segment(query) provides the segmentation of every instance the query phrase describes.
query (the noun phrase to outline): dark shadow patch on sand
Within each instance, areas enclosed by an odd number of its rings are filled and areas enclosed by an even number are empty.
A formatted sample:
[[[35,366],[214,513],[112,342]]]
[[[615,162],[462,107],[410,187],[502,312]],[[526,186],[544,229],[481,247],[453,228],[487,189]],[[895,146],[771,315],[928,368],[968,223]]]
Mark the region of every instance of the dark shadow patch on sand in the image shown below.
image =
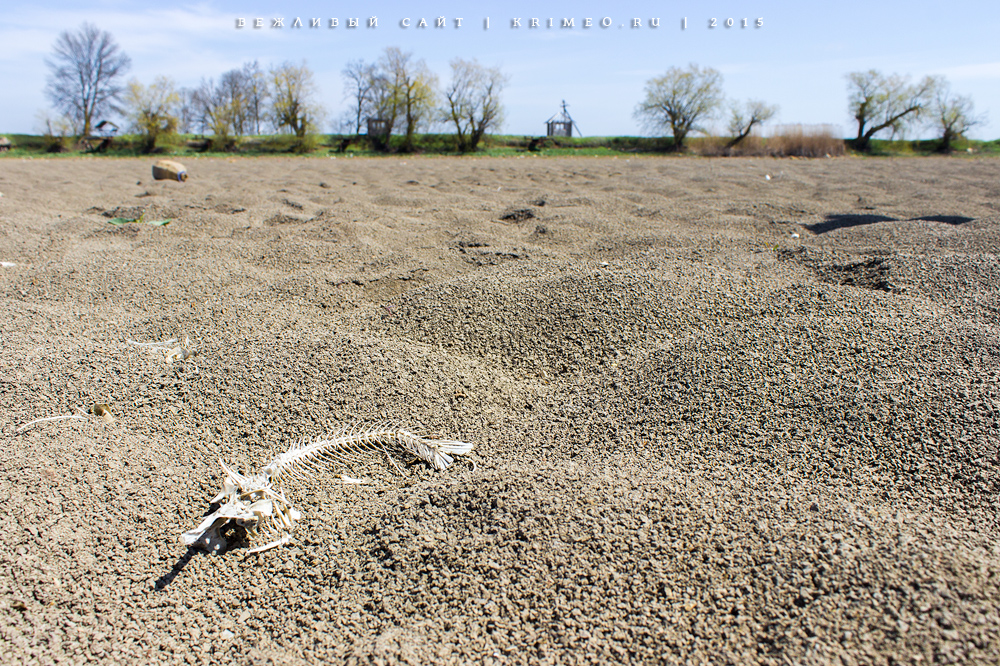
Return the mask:
[[[953,225],[957,225],[972,221],[976,218],[960,216],[936,215],[932,215],[930,216],[924,216],[913,218],[908,221],[926,221],[943,223]]]
[[[509,251],[469,250],[463,248],[459,248],[465,262],[478,267],[487,266],[494,266],[509,261],[530,258],[525,248],[519,248],[520,251]]]
[[[896,219],[888,216],[871,214],[827,214],[823,222],[808,225],[804,225],[806,229],[816,234],[821,234],[843,228],[872,224],[887,221],[896,221]]]
[[[887,257],[871,256],[847,263],[837,263],[829,257],[818,256],[804,248],[793,250],[778,250],[777,259],[784,261],[794,261],[808,268],[823,282],[844,286],[852,286],[890,293],[898,293],[906,290],[892,280],[892,266]]]
[[[213,211],[223,214],[234,214],[244,212],[247,210],[245,207],[237,205],[224,203],[221,203],[212,208]]]
[[[211,553],[198,544],[188,547],[186,551],[173,565],[170,570],[158,579],[155,583],[155,591],[161,591],[173,582],[195,556],[207,556],[211,555],[220,556],[232,551],[239,551],[248,548],[247,534],[245,528],[235,525],[233,520],[220,527],[218,535],[220,540],[218,549]],[[211,503],[204,513],[202,518],[209,516],[218,509],[220,505],[216,503]]]
[[[264,221],[264,225],[271,226],[289,224],[300,224],[308,221],[307,220],[294,216],[282,214],[278,214],[274,215]]]
[[[199,549],[192,547],[188,547],[185,553],[175,562],[170,571],[159,578],[155,583],[155,590],[160,591],[170,585],[196,555],[205,553]]]
[[[534,212],[529,209],[517,209],[513,210],[508,210],[499,217],[499,220],[519,223],[536,217]]]
[[[975,218],[962,216],[940,215],[933,215],[921,216],[903,220],[882,215],[872,214],[827,214],[824,221],[809,225],[804,225],[806,229],[816,234],[822,234],[839,229],[890,221],[905,221],[909,222],[920,221],[937,222],[952,225],[959,225],[971,221]]]
[[[885,260],[879,257],[873,257],[866,260],[843,265],[830,265],[820,275],[827,281],[843,285],[863,287],[875,291],[893,292],[898,290],[889,280],[890,270]]]

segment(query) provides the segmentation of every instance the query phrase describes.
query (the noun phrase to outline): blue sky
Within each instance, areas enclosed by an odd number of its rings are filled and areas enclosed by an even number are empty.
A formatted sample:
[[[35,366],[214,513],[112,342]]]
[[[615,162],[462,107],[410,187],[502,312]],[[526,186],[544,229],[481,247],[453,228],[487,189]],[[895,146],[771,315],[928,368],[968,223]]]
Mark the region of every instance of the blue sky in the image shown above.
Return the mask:
[[[0,14],[0,131],[23,134],[37,129],[36,112],[49,107],[43,92],[48,70],[44,62],[59,34],[88,21],[110,32],[134,62],[129,76],[149,84],[158,75],[170,76],[181,86],[191,86],[255,59],[265,64],[305,60],[315,74],[322,101],[333,119],[346,108],[340,71],[349,59],[376,60],[386,47],[397,46],[425,60],[443,82],[448,79],[450,59],[461,57],[499,66],[511,76],[505,95],[507,133],[528,135],[544,133],[544,122],[564,100],[585,135],[633,135],[642,133],[632,114],[647,81],[672,66],[693,63],[721,70],[728,99],[758,98],[781,106],[777,123],[836,124],[846,136],[856,131],[846,109],[846,73],[873,68],[918,77],[928,74],[945,75],[956,93],[971,95],[978,113],[985,113],[989,121],[971,134],[977,138],[1000,138],[1000,14],[997,1],[884,3],[853,0],[834,2],[779,1],[659,2],[605,1],[476,3],[451,0],[399,2],[289,0],[237,2],[173,0],[156,4],[115,0],[45,1],[8,4]],[[284,18],[285,28],[235,28],[238,17],[246,20]],[[352,30],[345,27],[350,18],[362,19],[363,26]],[[310,18],[324,18],[322,29],[309,28]],[[298,16],[306,24],[301,30],[288,27]],[[559,28],[564,18],[574,18],[574,28]],[[441,15],[448,21],[444,29],[432,27]],[[376,28],[363,27],[371,16],[379,18]],[[541,28],[527,28],[531,18],[540,18]],[[642,18],[644,27],[631,28],[632,18]],[[651,18],[660,18],[660,28],[648,27]],[[330,18],[339,18],[340,27],[329,29]],[[400,27],[402,18],[411,18],[411,28]],[[521,29],[511,28],[513,18],[521,18]],[[430,24],[426,29],[415,26],[422,17]],[[613,22],[607,29],[599,25],[606,16]],[[591,29],[582,27],[586,17],[594,20]],[[757,17],[763,18],[763,28],[752,27]],[[734,18],[734,28],[724,27],[727,18]],[[713,16],[720,26],[707,28]],[[740,28],[743,17],[752,26]]]

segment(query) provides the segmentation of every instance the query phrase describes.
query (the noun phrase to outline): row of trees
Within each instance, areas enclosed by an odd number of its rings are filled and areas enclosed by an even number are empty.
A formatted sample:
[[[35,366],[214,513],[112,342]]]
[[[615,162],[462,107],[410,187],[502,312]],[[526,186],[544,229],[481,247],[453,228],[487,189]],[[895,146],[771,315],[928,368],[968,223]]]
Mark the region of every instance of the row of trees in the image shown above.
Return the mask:
[[[63,32],[55,44],[46,91],[63,124],[71,125],[73,133],[90,136],[94,122],[108,113],[118,113],[129,119],[130,128],[145,137],[146,147],[152,150],[160,136],[177,132],[211,134],[214,148],[231,149],[238,137],[270,130],[295,136],[297,146],[306,149],[326,118],[311,71],[305,64],[284,63],[265,70],[256,61],[225,73],[216,80],[206,79],[195,89],[178,88],[170,78],[160,76],[148,86],[136,80],[122,84],[131,62],[109,34],[85,23],[77,33]],[[509,79],[499,68],[483,66],[474,60],[455,59],[451,63],[451,81],[443,88],[426,63],[395,47],[388,47],[376,62],[352,61],[342,71],[349,108],[337,121],[341,132],[357,135],[368,130],[367,120],[378,119],[380,132],[375,141],[394,133],[403,136],[403,150],[413,150],[416,133],[440,122],[455,128],[457,149],[474,151],[488,132],[498,130],[503,122],[502,93]],[[854,148],[868,151],[873,136],[890,132],[894,138],[923,123],[938,129],[943,151],[950,150],[955,140],[986,119],[975,114],[971,98],[953,93],[944,77],[927,77],[912,85],[907,77],[871,71],[848,73],[848,107],[858,126]],[[686,68],[673,67],[647,82],[644,98],[635,109],[635,117],[652,133],[672,136],[674,149],[683,151],[687,137],[694,132],[707,132],[704,124],[726,107],[732,148],[777,114],[778,107],[759,100],[726,103],[722,90],[722,75],[712,68],[693,65]],[[46,120],[46,132],[53,133],[53,121]]]
[[[158,138],[177,132],[211,134],[213,148],[226,151],[235,145],[236,137],[260,133],[266,129],[293,135],[296,139],[293,145],[306,150],[310,145],[310,138],[323,117],[323,110],[316,100],[316,89],[311,71],[305,66],[287,62],[265,71],[256,61],[225,73],[217,80],[205,78],[196,89],[177,88],[174,82],[166,77],[158,77],[149,87],[136,80],[130,82],[124,95],[121,111],[129,121],[130,129],[143,136],[146,150],[154,149]]]
[[[853,141],[855,150],[868,151],[875,135],[890,131],[893,139],[922,124],[939,132],[942,151],[950,151],[955,140],[963,136],[972,128],[985,122],[985,117],[976,115],[971,97],[954,94],[945,78],[929,76],[912,85],[907,77],[894,74],[887,76],[874,69],[848,74],[848,108],[857,123],[857,136]],[[703,124],[716,117],[724,102],[721,74],[716,70],[691,64],[688,68],[670,68],[664,75],[647,81],[644,100],[635,109],[636,118],[650,131],[668,133],[673,136],[675,150],[683,150],[686,137],[693,131],[707,132]],[[757,99],[744,102],[731,102],[728,106],[728,128],[732,138],[728,147],[735,146],[759,126],[775,116],[778,108]]]
[[[455,127],[458,149],[464,152],[475,150],[488,131],[498,129],[503,122],[502,92],[509,78],[497,67],[486,67],[473,60],[454,59],[451,63],[451,81],[443,91],[439,89],[438,80],[423,60],[414,60],[413,55],[389,46],[378,62],[351,61],[343,70],[345,89],[352,105],[341,120],[341,129],[359,135],[370,117],[379,119],[386,135],[396,131],[404,135],[404,149],[413,149],[414,133],[439,121]]]
[[[77,33],[63,32],[48,63],[52,72],[45,92],[62,118],[54,123],[85,137],[91,134],[96,119],[112,112],[127,118],[131,130],[143,136],[146,150],[152,150],[161,137],[177,132],[210,134],[213,148],[225,150],[235,146],[236,138],[268,130],[295,135],[298,148],[306,149],[326,118],[311,71],[305,64],[284,63],[265,70],[256,61],[225,73],[217,79],[205,79],[194,89],[178,88],[171,78],[159,76],[148,86],[134,79],[125,86],[121,83],[131,64],[108,33],[86,23]],[[425,62],[391,46],[377,62],[352,61],[342,70],[351,107],[339,120],[340,130],[358,135],[367,130],[367,118],[378,118],[385,136],[395,133],[404,135],[404,150],[413,150],[416,133],[440,121],[455,126],[458,148],[463,151],[475,150],[487,132],[498,129],[504,120],[501,95],[508,78],[497,68],[485,67],[474,60],[452,60],[452,80],[443,90]],[[50,134],[57,131],[51,118],[45,118],[45,131]]]
[[[233,145],[232,137],[260,133],[265,129],[290,133],[303,140],[318,127],[322,117],[311,72],[306,66],[286,63],[264,70],[256,61],[225,73],[216,81],[207,78],[195,89],[178,88],[171,78],[160,76],[147,86],[135,79],[123,84],[131,63],[109,33],[85,23],[77,33],[63,32],[55,44],[52,57],[47,63],[51,71],[45,90],[54,108],[61,115],[54,120],[47,116],[43,118],[44,129],[48,134],[68,132],[84,136],[92,135],[95,122],[109,114],[118,114],[128,119],[130,129],[144,136],[147,149],[152,149],[159,137],[179,131],[211,133],[214,142],[224,149]]]
[[[907,130],[924,123],[939,131],[942,151],[950,151],[955,140],[963,136],[974,127],[985,123],[986,117],[975,113],[971,97],[955,94],[944,76],[929,76],[912,85],[906,77],[894,74],[887,76],[874,69],[849,74],[849,106],[858,127],[855,148],[867,150],[874,135],[889,129],[893,137],[905,135]]]

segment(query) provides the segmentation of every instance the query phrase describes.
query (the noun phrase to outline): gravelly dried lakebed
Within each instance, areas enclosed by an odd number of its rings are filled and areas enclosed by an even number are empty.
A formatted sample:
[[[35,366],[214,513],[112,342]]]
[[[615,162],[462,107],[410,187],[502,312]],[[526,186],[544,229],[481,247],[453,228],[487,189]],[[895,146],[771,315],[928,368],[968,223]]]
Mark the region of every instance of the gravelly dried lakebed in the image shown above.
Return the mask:
[[[0,346],[0,489],[9,515],[0,528],[0,660],[4,663],[595,663],[999,663],[1000,650],[1000,526],[998,520],[1000,413],[1000,161],[973,159],[589,159],[190,159],[188,183],[153,182],[148,159],[0,159],[0,261],[3,342]],[[299,438],[317,436],[356,419],[396,422],[422,434],[474,442],[475,452],[443,472],[373,461],[367,487],[343,486],[327,475],[291,487],[303,516],[293,545],[245,558],[239,543],[221,556],[186,550],[177,537],[204,516],[222,481],[218,458],[250,470]],[[126,342],[188,336],[197,355],[172,362]],[[107,403],[114,421],[94,416],[17,428],[34,419],[83,411]],[[109,225],[109,218],[144,216],[170,225]]]

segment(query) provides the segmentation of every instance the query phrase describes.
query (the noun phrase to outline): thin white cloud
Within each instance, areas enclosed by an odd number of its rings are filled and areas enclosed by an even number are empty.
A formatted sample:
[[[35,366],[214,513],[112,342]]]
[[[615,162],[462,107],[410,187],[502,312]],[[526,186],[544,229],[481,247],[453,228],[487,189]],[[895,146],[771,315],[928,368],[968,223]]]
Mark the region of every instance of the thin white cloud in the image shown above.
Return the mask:
[[[57,24],[51,20],[50,11],[25,8],[19,12],[17,22],[9,22],[0,27],[0,59],[19,59],[34,53],[50,53],[52,46],[63,31],[76,31],[85,21],[111,33],[126,52],[134,56],[169,48],[175,49],[197,45],[201,39],[210,36],[215,40],[228,29],[235,34],[233,14],[217,12],[201,4],[178,8],[151,7],[140,11],[127,11],[94,9],[82,10],[60,10]],[[170,30],[164,30],[164,26],[170,26]]]
[[[933,74],[940,74],[954,80],[1000,79],[1000,62],[992,62],[955,66],[935,69],[930,72]]]
[[[243,60],[231,46],[242,37],[235,28],[235,20],[231,13],[221,13],[203,5],[194,5],[183,7],[158,8],[153,7],[135,12],[127,10],[60,10],[58,23],[43,19],[44,11],[25,9],[19,13],[17,22],[0,27],[0,71],[10,70],[14,63],[30,62],[38,72],[48,73],[43,60],[51,56],[53,45],[63,31],[76,31],[85,21],[111,33],[124,52],[132,58],[133,66],[129,75],[144,79],[164,73],[181,82],[193,83],[205,76],[213,77],[241,64]]]
[[[50,56],[51,47],[57,36],[50,31],[36,28],[17,28],[3,25],[0,29],[0,62],[23,63],[29,59],[33,60]]]
[[[730,75],[738,75],[746,73],[752,73],[754,70],[753,65],[748,63],[723,63],[714,68],[725,76]]]

